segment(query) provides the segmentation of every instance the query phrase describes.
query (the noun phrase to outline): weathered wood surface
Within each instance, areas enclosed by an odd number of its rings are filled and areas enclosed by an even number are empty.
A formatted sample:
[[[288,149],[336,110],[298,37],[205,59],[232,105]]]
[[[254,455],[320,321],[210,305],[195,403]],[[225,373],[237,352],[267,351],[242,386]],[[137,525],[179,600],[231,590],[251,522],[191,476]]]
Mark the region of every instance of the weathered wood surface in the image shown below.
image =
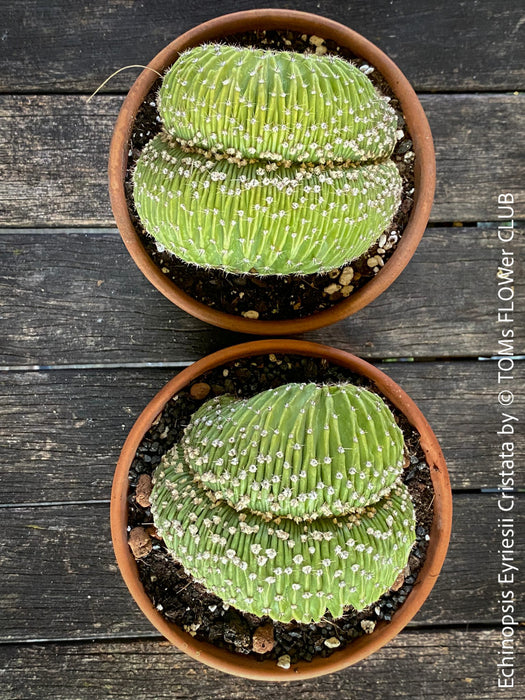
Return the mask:
[[[0,366],[11,367],[33,365],[44,366],[82,363],[163,362],[192,361],[216,349],[247,338],[209,326],[181,311],[161,295],[138,270],[115,231],[42,231],[5,231],[0,234],[1,265],[0,270],[0,329],[1,337]],[[490,356],[497,353],[500,330],[497,323],[497,271],[502,257],[496,229],[467,228],[429,228],[410,264],[391,287],[373,303],[349,319],[307,335],[308,339],[335,345],[369,358]],[[515,293],[517,298],[523,293],[525,280],[523,270],[525,239],[518,233],[512,245],[515,255]],[[515,354],[525,354],[525,316],[517,314],[515,320]]]
[[[120,96],[99,96],[86,105],[86,97],[78,95],[0,95],[0,221],[6,226],[113,226],[106,183],[107,157],[111,133],[122,100]],[[523,147],[520,139],[511,136],[523,132],[525,95],[480,95],[451,94],[420,96],[435,137],[438,174],[436,197],[431,217],[434,222],[497,220],[497,197],[500,192],[518,193],[523,169]]]
[[[437,699],[462,698],[493,700],[498,696],[495,662],[501,641],[497,630],[470,629],[466,630],[450,630],[406,631],[376,653],[353,667],[321,678],[282,684],[271,684],[228,676],[198,663],[168,644],[150,641],[0,646],[0,665],[4,667],[2,698],[6,700],[25,700],[32,697],[41,700],[66,700],[99,697],[117,700],[170,700],[195,697],[217,700],[259,700],[263,696],[269,700],[282,700],[300,697],[310,700],[379,700],[388,700],[407,697]],[[517,700],[522,697],[517,678],[516,687],[500,691],[506,700]],[[516,642],[515,657],[516,669],[523,668],[523,645],[521,640]],[[493,663],[487,663],[488,654]]]
[[[1,91],[91,92],[113,71],[125,65],[147,62],[170,41],[191,27],[221,14],[260,7],[258,0],[201,1],[190,5],[152,0],[142,3],[97,0],[86,6],[61,0],[13,2],[2,0],[0,10],[3,17],[0,56],[3,68],[0,85]],[[523,67],[523,51],[519,30],[523,21],[519,4],[510,0],[458,3],[430,0],[421,0],[416,4],[411,0],[377,0],[371,7],[369,3],[354,3],[347,7],[335,0],[291,0],[287,2],[274,2],[271,6],[314,12],[348,25],[375,43],[394,59],[419,91],[462,90],[511,90],[525,87]],[[132,80],[130,72],[113,78],[109,90],[126,91]]]
[[[0,508],[0,529],[4,541],[11,545],[0,550],[0,568],[2,572],[2,595],[0,599],[0,642],[6,642],[135,636],[151,634],[153,628],[133,602],[118,573],[110,541],[108,504],[71,505],[34,508]],[[455,498],[454,524],[450,549],[441,575],[429,599],[413,621],[412,625],[496,624],[501,617],[497,576],[502,567],[497,552],[501,545],[501,534],[497,524],[499,513],[495,496],[487,494],[457,494]],[[523,552],[516,552],[515,566],[523,565]]]
[[[28,503],[41,503],[108,499],[114,468],[127,433],[144,407],[155,394],[179,370],[142,368],[133,370],[107,370],[0,373],[0,506]],[[495,455],[499,452],[499,439],[496,433],[501,417],[495,396],[497,386],[496,369],[493,362],[384,363],[381,368],[403,387],[422,409],[441,443],[449,468],[453,489],[496,488],[500,482]],[[520,430],[515,437],[517,453],[525,452],[525,435]],[[525,385],[516,378],[516,393],[525,394]]]

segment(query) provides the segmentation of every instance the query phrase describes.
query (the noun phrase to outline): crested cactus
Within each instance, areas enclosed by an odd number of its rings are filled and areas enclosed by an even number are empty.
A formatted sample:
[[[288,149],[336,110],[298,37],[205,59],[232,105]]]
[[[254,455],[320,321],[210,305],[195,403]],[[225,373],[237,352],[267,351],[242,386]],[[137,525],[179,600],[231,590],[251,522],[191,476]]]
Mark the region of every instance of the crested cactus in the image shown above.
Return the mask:
[[[147,145],[138,162],[134,177],[134,193],[137,210],[146,228],[166,249],[193,264],[218,268],[235,273],[248,273],[254,269],[260,274],[304,274],[328,271],[364,253],[389,223],[398,204],[401,186],[397,169],[393,161],[352,167],[306,168],[296,165],[277,167],[269,171],[258,161],[241,167],[225,159],[211,160],[202,154],[184,151],[164,134],[159,134]]]
[[[323,56],[213,44],[196,46],[181,55],[165,76],[159,94],[159,112],[165,128],[170,135],[192,146],[234,154],[239,157],[269,160],[318,163],[351,161],[358,162],[388,158],[392,152],[396,141],[396,116],[394,110],[379,95],[368,78],[352,64],[334,55]]]
[[[230,604],[259,616],[267,615],[276,620],[319,621],[327,608],[335,618],[343,615],[345,605],[360,610],[376,601],[393,583],[407,561],[415,536],[415,515],[408,491],[400,479],[403,463],[404,438],[388,407],[376,394],[349,384],[322,387],[314,384],[288,384],[247,399],[224,396],[208,401],[193,415],[181,441],[164,456],[154,475],[151,513],[168,549],[197,580]]]
[[[240,274],[278,275],[320,273],[336,268],[362,255],[391,222],[401,198],[401,177],[390,158],[396,139],[396,114],[361,71],[342,58],[243,48],[214,44],[195,47],[183,53],[164,76],[157,102],[164,130],[143,149],[134,173],[134,200],[145,229],[166,249],[187,262]]]

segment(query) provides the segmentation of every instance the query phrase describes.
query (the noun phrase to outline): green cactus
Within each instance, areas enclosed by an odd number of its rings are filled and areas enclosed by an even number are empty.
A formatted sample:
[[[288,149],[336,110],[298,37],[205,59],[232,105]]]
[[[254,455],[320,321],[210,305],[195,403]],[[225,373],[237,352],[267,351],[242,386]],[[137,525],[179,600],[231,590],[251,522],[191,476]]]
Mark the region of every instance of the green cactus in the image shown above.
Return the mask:
[[[165,455],[155,473],[152,500],[153,520],[169,551],[198,580],[228,603],[259,616],[267,615],[276,620],[318,621],[327,609],[338,618],[349,604],[359,611],[377,600],[391,586],[406,563],[415,537],[415,515],[408,491],[399,479],[403,464],[404,439],[390,410],[376,394],[350,384],[319,386],[312,384],[288,384],[246,399],[224,396],[205,402],[192,418],[181,441]]]
[[[158,99],[164,130],[145,147],[135,167],[133,197],[144,228],[160,245],[188,263],[239,274],[279,275],[320,273],[339,267],[363,254],[389,225],[400,203],[402,183],[395,164],[389,158],[396,140],[396,114],[363,73],[342,58],[204,44],[182,54],[164,77]]]
[[[269,172],[260,161],[240,166],[225,159],[210,159],[202,154],[185,152],[165,135],[160,133],[147,145],[138,161],[134,176],[134,194],[137,210],[146,229],[168,250],[190,263],[223,269],[232,273],[285,274],[307,274],[331,270],[364,253],[389,223],[399,203],[402,182],[393,161],[362,166],[307,169],[297,165],[275,167]]]
[[[334,55],[323,56],[213,44],[196,46],[180,55],[164,78],[159,94],[159,113],[168,134],[190,145],[234,154],[240,157],[279,161],[320,163],[350,161],[359,162],[389,158],[396,141],[396,114],[387,102],[377,93],[369,79],[354,65]]]

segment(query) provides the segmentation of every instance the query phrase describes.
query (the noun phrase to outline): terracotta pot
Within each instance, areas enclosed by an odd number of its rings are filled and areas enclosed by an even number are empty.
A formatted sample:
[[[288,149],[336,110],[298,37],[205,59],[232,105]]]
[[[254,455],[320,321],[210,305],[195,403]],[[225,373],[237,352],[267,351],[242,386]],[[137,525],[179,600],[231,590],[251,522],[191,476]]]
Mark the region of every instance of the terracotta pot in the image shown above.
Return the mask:
[[[412,87],[397,66],[378,48],[355,31],[332,20],[312,14],[288,10],[263,9],[239,12],[212,19],[183,34],[164,49],[149,63],[149,67],[162,74],[174,62],[181,51],[199,44],[220,39],[227,35],[255,29],[283,29],[318,35],[336,42],[364,59],[382,74],[400,102],[413,143],[415,155],[415,184],[414,203],[410,218],[397,249],[376,276],[359,290],[331,308],[300,319],[271,321],[249,319],[214,309],[193,299],[164,275],[146,252],[130,219],[126,202],[124,184],[128,158],[128,145],[136,113],[158,76],[152,70],[144,70],[136,80],[122,106],[115,128],[111,144],[109,164],[109,188],[112,207],[116,222],[125,245],[139,268],[156,288],[180,308],[200,319],[217,326],[244,333],[267,335],[291,335],[322,327],[340,320],[354,313],[375,299],[395,280],[410,260],[425,230],[432,204],[435,185],[435,160],[431,132],[421,105]]]
[[[125,443],[115,472],[111,500],[111,530],[116,557],[122,575],[133,597],[148,619],[168,640],[194,658],[228,673],[253,679],[287,681],[331,673],[348,666],[366,657],[397,635],[418,611],[429,594],[442,567],[449,541],[452,513],[452,499],[449,479],[445,461],[437,440],[426,420],[415,404],[397,384],[377,368],[349,353],[330,347],[303,341],[278,339],[257,341],[230,347],[205,357],[182,371],[165,386],[146,407],[134,425]],[[337,651],[327,658],[316,658],[311,662],[300,662],[285,670],[276,666],[275,660],[257,661],[214,646],[210,643],[196,640],[176,625],[167,621],[155,608],[140,582],[136,563],[127,543],[129,471],[137,449],[146,433],[167,402],[179,391],[204,372],[240,358],[269,353],[283,353],[326,358],[330,363],[342,366],[370,379],[376,386],[408,420],[421,436],[420,442],[429,466],[435,494],[433,505],[434,513],[426,559],[412,590],[403,604],[394,614],[390,623],[379,622],[372,634],[362,636],[342,650]]]

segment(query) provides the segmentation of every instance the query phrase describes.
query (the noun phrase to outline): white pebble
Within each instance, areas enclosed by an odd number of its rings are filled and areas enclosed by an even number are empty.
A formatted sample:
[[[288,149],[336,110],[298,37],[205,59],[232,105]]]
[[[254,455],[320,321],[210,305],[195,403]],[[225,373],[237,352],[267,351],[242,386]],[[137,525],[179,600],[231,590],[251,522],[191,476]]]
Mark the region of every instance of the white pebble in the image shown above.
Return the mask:
[[[397,140],[401,140],[404,136],[404,131],[400,129],[396,131],[396,138]]]
[[[279,657],[276,665],[286,670],[290,668],[291,663],[291,659],[289,655],[287,654],[286,654]]]
[[[366,634],[370,634],[374,631],[376,624],[374,621],[370,620],[362,620],[361,622],[361,626],[363,630]]]
[[[246,318],[253,319],[258,319],[259,317],[259,313],[255,310],[247,310],[249,311],[242,312],[241,315]]]
[[[333,294],[341,289],[341,285],[334,283],[331,284],[324,288],[323,292],[329,295]]]
[[[364,65],[360,66],[360,71],[367,75],[371,74],[374,70],[375,69],[371,66],[367,64],[362,64]]]
[[[339,279],[339,283],[343,286],[344,286],[348,285],[353,278],[354,274],[353,268],[351,267],[345,267],[342,271],[340,276]],[[386,236],[385,239],[386,241]]]
[[[335,637],[331,637],[329,638],[324,640],[324,644],[329,648],[336,648],[340,646],[340,640]]]
[[[385,244],[387,240],[387,238],[386,234],[382,234],[379,239],[378,244],[378,246],[382,248]]]

